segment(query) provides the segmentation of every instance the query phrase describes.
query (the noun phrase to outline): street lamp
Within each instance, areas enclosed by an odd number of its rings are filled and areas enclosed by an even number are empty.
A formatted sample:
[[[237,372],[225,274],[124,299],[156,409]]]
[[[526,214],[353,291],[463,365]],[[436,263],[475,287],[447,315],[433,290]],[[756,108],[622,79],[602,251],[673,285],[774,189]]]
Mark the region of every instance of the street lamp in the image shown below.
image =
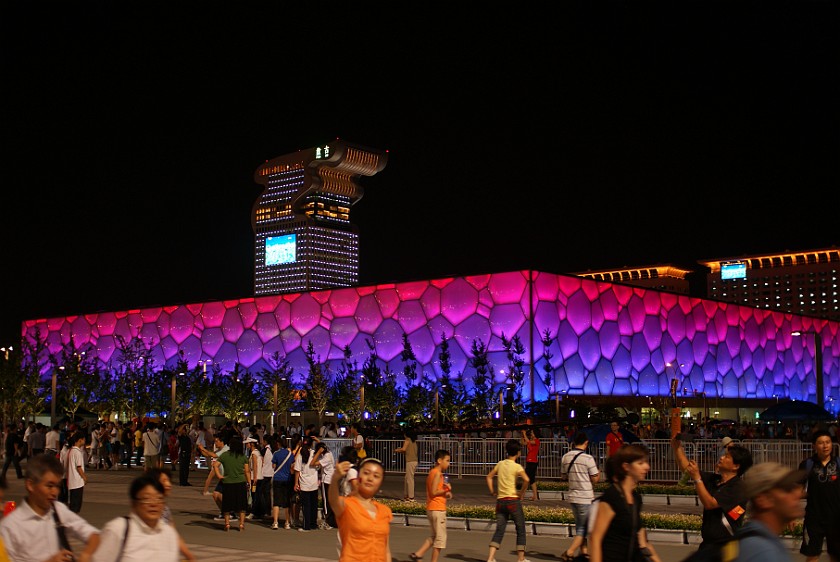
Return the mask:
[[[0,347],[0,351],[2,351],[3,352],[5,356],[5,360],[9,360],[9,355],[10,351],[14,351],[12,346],[7,346],[9,347]]]
[[[56,421],[56,409],[57,387],[57,378],[58,370],[63,370],[66,368],[64,366],[60,366],[57,370],[53,370],[51,384],[51,427],[55,425]]]
[[[822,339],[820,334],[815,331],[792,331],[791,336],[802,336],[808,334],[813,335],[815,348],[814,355],[814,363],[816,383],[816,394],[817,404],[820,408],[824,408],[823,370],[823,360]]]
[[[207,371],[207,365],[213,363],[212,360],[208,359],[206,360],[198,360],[197,364],[202,366],[203,375],[205,375],[206,377]]]
[[[176,402],[176,394],[177,376],[182,376],[186,373],[181,372],[177,373],[173,372],[172,376],[171,385],[171,404],[170,417],[173,422],[175,418]]]

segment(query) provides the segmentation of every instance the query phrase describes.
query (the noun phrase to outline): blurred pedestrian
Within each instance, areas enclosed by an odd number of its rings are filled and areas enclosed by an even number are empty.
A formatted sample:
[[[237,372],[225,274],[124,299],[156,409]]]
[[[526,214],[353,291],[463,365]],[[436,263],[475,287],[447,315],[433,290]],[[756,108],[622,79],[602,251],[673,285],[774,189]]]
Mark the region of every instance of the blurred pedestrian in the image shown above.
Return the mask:
[[[791,523],[803,516],[804,512],[801,501],[803,494],[803,483],[806,477],[804,471],[794,470],[775,462],[758,463],[744,474],[744,488],[749,500],[749,519],[736,533],[740,535],[751,534],[740,539],[738,543],[738,562],[794,562],[790,552],[779,537]]]
[[[368,457],[360,462],[358,469],[358,484],[349,496],[342,496],[339,492],[341,481],[351,467],[350,461],[339,462],[334,473],[329,492],[329,501],[335,512],[341,541],[341,553],[338,562],[391,562],[390,535],[390,527],[393,516],[390,508],[374,499],[384,480],[384,467],[378,459]]]
[[[44,453],[28,460],[25,481],[27,496],[10,514],[0,519],[0,534],[10,559],[16,562],[70,562],[74,555],[67,535],[83,543],[83,550],[74,557],[79,562],[87,562],[100,543],[99,531],[65,505],[57,500],[64,471],[62,464],[57,457]]]
[[[156,468],[146,466],[146,473],[134,479],[130,486],[131,512],[129,516],[120,516],[109,521],[103,528],[101,543],[93,555],[93,562],[147,562],[152,556],[155,562],[179,562],[181,555],[178,532],[162,518],[165,506],[164,488],[158,479],[150,472]]]
[[[648,450],[641,444],[624,445],[607,460],[606,480],[611,484],[600,497],[589,542],[589,562],[627,562],[638,558],[640,554],[644,554],[653,562],[662,562],[651,544],[647,540],[646,533],[641,521],[642,497],[637,488],[640,481],[644,480],[650,469]]]

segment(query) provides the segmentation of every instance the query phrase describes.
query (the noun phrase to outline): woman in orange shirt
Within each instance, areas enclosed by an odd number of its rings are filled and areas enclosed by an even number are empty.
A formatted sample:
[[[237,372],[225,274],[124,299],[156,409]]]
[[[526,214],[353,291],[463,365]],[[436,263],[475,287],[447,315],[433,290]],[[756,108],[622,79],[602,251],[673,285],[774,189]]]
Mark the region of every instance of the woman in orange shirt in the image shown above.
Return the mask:
[[[390,546],[390,524],[393,517],[390,508],[374,499],[384,480],[384,468],[378,459],[367,457],[358,466],[357,486],[349,496],[341,496],[339,492],[342,480],[350,468],[350,462],[344,461],[336,465],[329,491],[329,502],[337,521],[342,546],[339,562],[392,562]]]

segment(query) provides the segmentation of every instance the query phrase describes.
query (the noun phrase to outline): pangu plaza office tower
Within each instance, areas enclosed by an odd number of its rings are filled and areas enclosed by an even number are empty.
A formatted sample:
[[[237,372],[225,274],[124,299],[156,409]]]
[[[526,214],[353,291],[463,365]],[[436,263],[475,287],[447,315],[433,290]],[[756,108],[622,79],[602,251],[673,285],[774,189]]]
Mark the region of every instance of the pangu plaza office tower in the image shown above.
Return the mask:
[[[350,221],[350,207],[361,199],[364,190],[354,182],[360,176],[371,176],[382,170],[387,162],[387,153],[340,140],[332,143],[281,156],[266,162],[255,171],[254,180],[265,187],[253,208],[252,224],[255,234],[255,296],[355,286],[358,282],[359,268],[359,250],[358,231]]]

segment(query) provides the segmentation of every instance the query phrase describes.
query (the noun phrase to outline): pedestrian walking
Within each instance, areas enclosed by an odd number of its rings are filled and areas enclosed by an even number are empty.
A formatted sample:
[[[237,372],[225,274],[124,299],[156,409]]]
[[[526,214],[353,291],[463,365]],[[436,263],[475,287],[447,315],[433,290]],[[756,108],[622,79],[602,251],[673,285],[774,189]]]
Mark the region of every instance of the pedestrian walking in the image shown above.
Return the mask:
[[[495,562],[495,555],[501,544],[509,520],[513,519],[516,529],[516,548],[519,562],[529,562],[525,557],[526,541],[525,520],[521,502],[529,485],[529,479],[524,469],[518,461],[521,453],[521,442],[516,439],[509,439],[506,444],[506,458],[495,465],[487,475],[486,479],[490,494],[496,496],[496,529],[489,545],[488,562]],[[522,487],[517,491],[516,482],[521,477]]]
[[[438,562],[442,550],[446,548],[447,544],[446,510],[447,500],[452,498],[451,486],[446,472],[450,465],[451,457],[449,451],[442,449],[435,452],[435,466],[429,471],[426,481],[426,512],[430,527],[430,536],[426,538],[420,548],[408,555],[413,562],[421,561],[427,550],[432,549],[431,562]]]
[[[606,479],[611,484],[600,497],[588,546],[590,562],[629,562],[642,556],[649,558],[650,562],[662,562],[651,544],[647,540],[646,533],[641,521],[642,497],[637,488],[640,481],[644,480],[650,469],[649,456],[647,448],[639,444],[624,445],[607,460]]]
[[[571,544],[561,555],[561,559],[568,562],[574,559],[578,550],[582,554],[587,554],[587,523],[592,503],[595,498],[594,491],[594,485],[598,482],[600,475],[597,463],[593,457],[586,452],[589,444],[589,438],[585,432],[581,431],[575,435],[573,442],[573,448],[561,458],[561,473],[565,475],[568,483],[568,493],[567,498],[571,506],[575,521],[575,536]]]
[[[15,562],[72,561],[75,557],[68,536],[82,543],[82,551],[78,553],[79,560],[89,560],[100,543],[99,531],[57,499],[64,472],[61,462],[54,455],[42,454],[28,460],[25,480],[27,495],[14,511],[0,519],[0,534],[10,560]]]

